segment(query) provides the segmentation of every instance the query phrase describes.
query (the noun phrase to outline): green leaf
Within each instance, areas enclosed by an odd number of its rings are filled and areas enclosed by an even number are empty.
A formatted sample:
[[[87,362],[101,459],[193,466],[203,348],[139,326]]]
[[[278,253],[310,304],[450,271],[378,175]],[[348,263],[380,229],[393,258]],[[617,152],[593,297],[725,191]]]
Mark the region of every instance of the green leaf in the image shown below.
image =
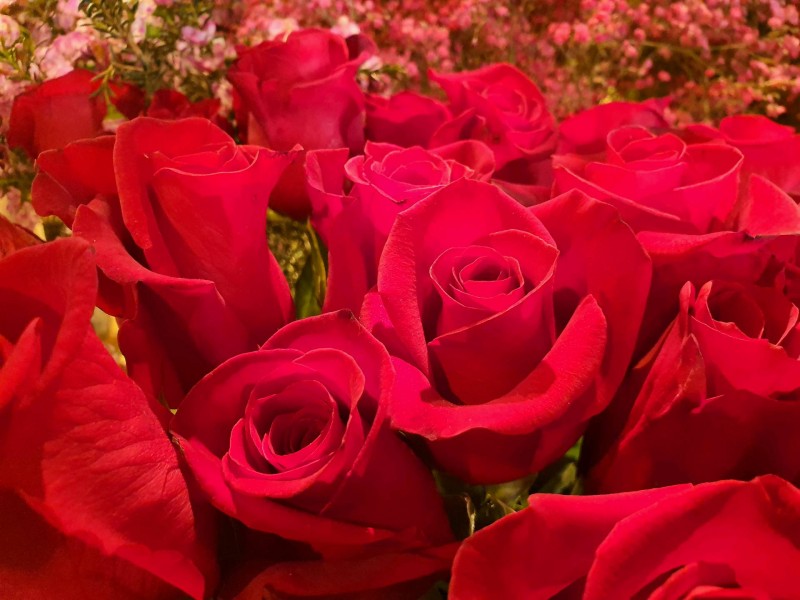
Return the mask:
[[[317,297],[315,289],[315,275],[313,261],[309,255],[299,277],[296,284],[295,293],[296,319],[300,319],[320,314],[321,310],[321,304]]]
[[[327,267],[324,249],[309,222],[307,226],[307,234],[310,246],[310,250],[295,287],[295,295],[296,315],[297,319],[313,316],[321,313],[327,286]]]

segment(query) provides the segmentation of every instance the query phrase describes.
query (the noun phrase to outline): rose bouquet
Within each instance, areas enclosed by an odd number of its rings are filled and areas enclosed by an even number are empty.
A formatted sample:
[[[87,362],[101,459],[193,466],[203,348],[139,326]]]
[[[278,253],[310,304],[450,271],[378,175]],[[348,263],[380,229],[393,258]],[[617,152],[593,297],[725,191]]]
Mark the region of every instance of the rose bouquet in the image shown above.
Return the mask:
[[[664,99],[606,103],[557,121],[534,80],[510,63],[428,75],[441,93],[375,93],[370,65],[377,47],[362,34],[310,28],[241,49],[223,73],[231,91],[230,114],[219,99],[200,100],[154,81],[177,73],[167,66],[126,78],[126,56],[111,48],[106,71],[78,69],[26,88],[12,100],[5,153],[34,160],[29,204],[48,226],[42,237],[3,217],[0,221],[0,597],[15,599],[498,598],[799,598],[800,594],[800,318],[800,134],[759,115],[735,115],[715,124],[674,125]],[[98,337],[97,315],[113,318],[115,336]]]

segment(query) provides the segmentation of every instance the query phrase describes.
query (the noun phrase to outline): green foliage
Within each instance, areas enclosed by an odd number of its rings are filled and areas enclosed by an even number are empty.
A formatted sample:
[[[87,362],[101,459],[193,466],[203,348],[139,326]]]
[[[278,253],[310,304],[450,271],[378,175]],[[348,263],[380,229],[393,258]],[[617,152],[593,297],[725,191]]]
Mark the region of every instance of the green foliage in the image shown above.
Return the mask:
[[[176,3],[169,7],[156,6],[152,21],[158,25],[149,25],[141,38],[135,35],[134,24],[139,3],[122,0],[81,0],[80,7],[90,21],[93,28],[108,40],[108,56],[94,65],[90,64],[85,65],[100,71],[99,77],[105,85],[114,80],[128,82],[142,89],[148,98],[159,89],[166,88],[177,89],[193,100],[212,97],[212,84],[222,76],[221,70],[212,73],[187,70],[181,65],[178,43],[182,38],[181,30],[184,26],[201,28],[214,5],[213,0],[189,0]]]
[[[458,539],[464,539],[480,529],[489,525],[507,515],[525,508],[530,494],[537,493],[581,494],[581,487],[577,468],[582,442],[582,438],[558,461],[536,474],[513,481],[494,485],[469,485],[445,473],[434,471],[437,487],[444,500],[445,507],[452,529]]]
[[[296,310],[296,317],[300,319],[321,313],[326,292],[327,280],[327,269],[325,252],[313,229],[309,224],[307,228],[310,250],[296,285],[294,294]]]

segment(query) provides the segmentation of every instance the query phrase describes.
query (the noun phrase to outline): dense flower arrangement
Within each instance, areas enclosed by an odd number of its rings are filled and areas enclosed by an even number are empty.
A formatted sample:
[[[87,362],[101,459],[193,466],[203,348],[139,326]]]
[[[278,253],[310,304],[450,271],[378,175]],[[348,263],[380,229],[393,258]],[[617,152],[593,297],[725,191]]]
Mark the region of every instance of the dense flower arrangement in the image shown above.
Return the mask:
[[[580,22],[571,3],[553,3],[549,25],[478,3],[441,3],[447,44],[436,58],[424,54],[437,38],[416,33],[417,49],[363,34],[384,14],[421,14],[427,3],[352,3],[348,19],[337,2],[220,4],[163,0],[136,2],[4,2],[11,45],[4,45],[4,183],[13,221],[0,216],[0,594],[15,599],[393,598],[800,598],[800,320],[800,134],[762,115],[732,114],[713,124],[674,118],[693,113],[689,96],[603,103],[569,115],[551,110],[553,89],[530,62],[478,62],[460,45],[480,12],[486,23],[514,23],[522,37],[548,31],[541,44],[607,47],[613,57],[622,22],[642,25],[645,43],[657,27],[691,47],[724,15],[736,30],[768,8],[707,2],[708,20],[695,18],[700,4],[583,2]],[[424,93],[396,88],[394,58],[437,67],[424,74]],[[769,34],[743,44],[789,39],[798,12],[772,1]],[[515,37],[488,27],[472,45],[491,58]],[[334,28],[306,27],[322,10]],[[790,112],[792,94],[767,99]],[[639,93],[654,88],[644,72]],[[246,42],[231,53],[231,36]]]

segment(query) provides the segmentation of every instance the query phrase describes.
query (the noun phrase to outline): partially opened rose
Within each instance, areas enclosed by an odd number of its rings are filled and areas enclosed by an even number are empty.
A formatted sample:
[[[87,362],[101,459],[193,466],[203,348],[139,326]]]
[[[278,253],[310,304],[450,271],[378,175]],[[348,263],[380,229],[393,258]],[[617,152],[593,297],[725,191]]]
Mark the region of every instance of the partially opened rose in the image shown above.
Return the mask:
[[[638,352],[639,356],[653,345],[676,313],[678,292],[688,280],[699,286],[715,276],[753,283],[760,280],[773,260],[784,262],[794,255],[795,236],[800,232],[800,212],[793,200],[772,184],[757,176],[739,181],[743,156],[736,148],[715,143],[689,145],[673,133],[660,134],[638,126],[628,126],[611,131],[607,136],[605,154],[589,156],[569,154],[554,157],[556,192],[579,189],[616,207],[622,217],[638,234],[638,238],[653,260],[653,283]]]
[[[291,33],[284,41],[268,41],[254,47],[240,50],[239,58],[228,71],[228,77],[241,100],[242,110],[238,111],[239,128],[248,143],[288,152],[298,144],[305,150],[347,147],[352,152],[360,151],[364,143],[364,96],[355,79],[356,71],[367,55],[351,56],[345,39],[328,31],[308,29]],[[311,209],[303,185],[302,163],[298,163],[284,177],[273,198],[273,208],[298,218],[305,218]]]
[[[635,230],[668,231],[699,234],[722,229],[730,220],[737,198],[742,155],[734,149],[719,144],[688,145],[675,134],[669,133],[658,135],[641,126],[625,126],[608,133],[604,157],[586,157],[578,155],[560,155],[553,160],[556,167],[556,192],[579,189],[596,198],[608,201],[618,208],[622,216]]]
[[[392,420],[396,428],[424,439],[440,467],[472,482],[501,482],[532,473],[564,453],[581,434],[589,418],[604,409],[626,369],[637,333],[650,279],[650,263],[632,233],[612,208],[576,192],[554,199],[530,212],[493,186],[465,179],[446,187],[399,214],[382,253],[376,293],[366,299],[361,316],[385,342],[395,357],[400,387],[393,404]]]
[[[463,178],[485,180],[490,178],[494,167],[493,155],[486,145],[471,139],[428,150],[418,146],[403,148],[389,144],[366,142],[364,155],[348,159],[346,150],[314,151],[309,153],[306,164],[309,193],[313,206],[312,221],[329,249],[329,284],[325,302],[326,311],[346,308],[358,313],[365,293],[376,284],[378,262],[388,234],[398,214],[438,190]]]
[[[36,158],[41,151],[63,147],[68,143],[79,139],[95,137],[103,132],[103,120],[107,113],[107,101],[105,96],[99,93],[101,83],[95,74],[85,70],[74,70],[62,76],[33,87],[15,98],[9,122],[8,141],[9,147],[22,147],[31,158]],[[111,84],[112,100],[117,110],[131,119],[140,112],[143,104],[140,92],[131,86]]]
[[[559,125],[558,154],[576,154],[586,156],[605,153],[607,137],[610,132],[623,126],[637,126],[661,133],[666,132],[670,127],[664,116],[665,100],[650,99],[643,102],[612,102],[595,106],[564,119]]]
[[[451,541],[449,527],[430,473],[389,427],[388,412],[395,376],[387,351],[349,313],[341,312],[300,320],[283,328],[259,350],[233,357],[206,376],[188,395],[170,425],[198,482],[216,507],[253,529],[304,542],[326,556],[354,556],[382,550],[399,550]]]
[[[620,402],[630,407],[627,413],[599,420],[588,435],[587,455],[598,460],[589,473],[587,484],[591,490],[602,492],[624,491],[687,482],[695,483],[729,478],[746,479],[769,472],[798,483],[800,477],[800,309],[776,289],[715,280],[707,283],[698,290],[688,283],[680,294],[680,313],[663,340],[635,369],[621,392]],[[592,449],[599,436],[610,448],[603,457],[593,457]],[[641,373],[647,374],[642,384],[638,382]]]
[[[748,174],[755,174],[765,177],[796,198],[800,197],[800,137],[793,127],[780,125],[761,115],[734,115],[722,119],[718,129],[704,125],[692,125],[686,127],[686,132],[691,140],[710,141],[719,140],[741,151],[744,156],[743,171]]]
[[[97,290],[97,276],[91,249],[85,241],[76,238],[29,246],[29,240],[0,260],[0,453],[0,578],[3,598],[43,600],[56,597],[71,600],[98,598],[140,599],[207,598],[213,592],[216,578],[214,528],[202,506],[192,504],[188,487],[163,424],[165,409],[150,401],[114,362],[92,330],[90,322]],[[0,218],[0,247],[19,246],[9,238],[18,236],[7,222]]]
[[[208,120],[196,118],[172,121],[140,118],[121,126],[115,138],[84,141],[42,156],[32,193],[34,206],[40,214],[57,214],[73,229],[74,235],[88,240],[96,249],[98,265],[103,273],[100,297],[104,310],[122,319],[120,342],[132,377],[149,392],[176,406],[188,389],[213,367],[237,353],[255,349],[294,315],[287,283],[267,244],[265,227],[269,193],[293,156],[253,146],[236,146],[231,138]]]
[[[552,179],[551,156],[556,147],[557,131],[554,119],[548,110],[543,96],[535,84],[519,70],[509,64],[494,64],[472,71],[447,74],[431,74],[432,79],[443,88],[448,97],[453,116],[438,128],[428,143],[432,147],[468,139],[478,140],[488,145],[494,153],[496,166],[495,178],[501,188],[527,206],[549,198]]]
[[[749,482],[721,481],[695,486],[683,485],[631,493],[583,497],[539,494],[530,497],[528,508],[504,518],[467,539],[455,559],[449,595],[453,600],[499,598],[604,600],[611,598],[687,599],[692,598],[793,598],[800,587],[800,491],[778,477],[766,476]]]

